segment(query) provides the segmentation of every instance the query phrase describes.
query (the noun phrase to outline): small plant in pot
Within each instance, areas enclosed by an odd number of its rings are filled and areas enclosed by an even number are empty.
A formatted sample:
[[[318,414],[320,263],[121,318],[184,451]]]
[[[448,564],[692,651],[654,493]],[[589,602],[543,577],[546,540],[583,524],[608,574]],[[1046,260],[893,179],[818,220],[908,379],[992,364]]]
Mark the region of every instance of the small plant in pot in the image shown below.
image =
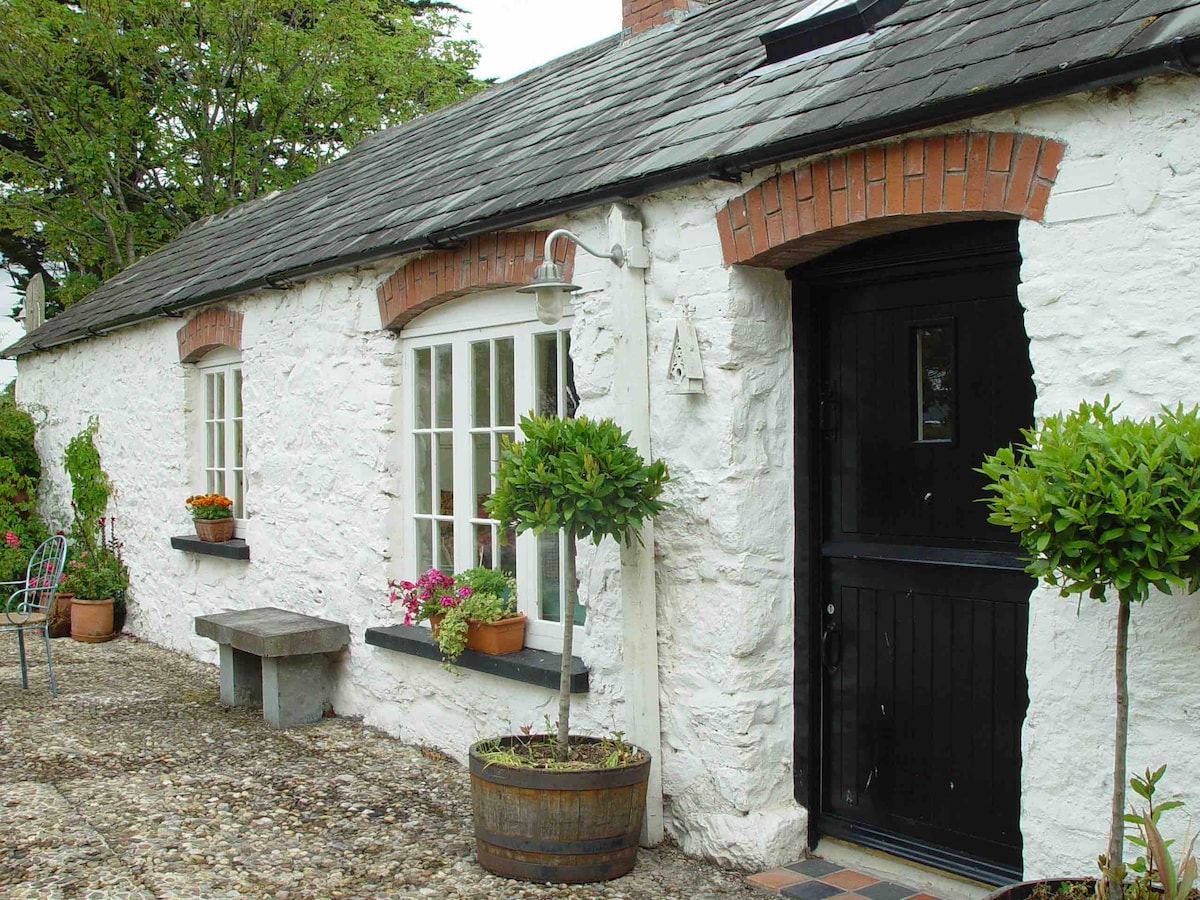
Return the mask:
[[[1047,417],[1036,428],[1024,431],[1025,445],[1003,448],[986,458],[980,470],[988,479],[990,522],[1011,528],[1031,558],[1027,571],[1059,589],[1061,596],[1116,602],[1116,645],[1114,662],[1116,701],[1108,852],[1100,857],[1101,876],[1095,889],[1099,900],[1118,900],[1136,896],[1137,881],[1127,883],[1123,856],[1126,837],[1126,787],[1129,716],[1128,639],[1131,610],[1157,594],[1179,589],[1194,593],[1200,573],[1200,409],[1165,409],[1157,416],[1138,421],[1119,417],[1107,396],[1103,402],[1081,404],[1076,411]],[[1028,883],[997,893],[1015,900],[1034,894]]]
[[[221,542],[230,540],[233,536],[235,527],[231,499],[220,494],[211,493],[207,494],[189,496],[185,502],[192,516],[197,534],[200,540],[208,542]]]
[[[517,598],[515,581],[501,572],[478,566],[451,577],[431,568],[415,582],[403,581],[390,583],[389,606],[399,604],[405,625],[428,620],[445,662],[450,665],[468,648],[493,655],[502,655],[520,650],[523,645],[526,617],[516,611]]]
[[[535,735],[527,733],[479,742],[470,749],[470,764],[478,857],[482,866],[499,874],[535,881],[578,882],[607,880],[628,873],[635,864],[650,765],[649,754],[620,740],[570,735],[570,685],[576,575],[573,549],[576,538],[590,538],[597,546],[606,537],[629,543],[635,540],[644,521],[667,507],[659,498],[669,475],[662,461],[646,464],[614,421],[529,416],[520,420],[524,439],[503,448],[496,474],[496,490],[486,504],[490,516],[523,532],[567,531],[566,600],[563,605],[563,642],[557,734]]]
[[[71,636],[74,640],[92,643],[111,640],[119,629],[113,623],[123,621],[125,593],[129,584],[129,573],[122,559],[122,543],[108,530],[109,522],[102,518],[98,524],[99,540],[85,544],[69,562],[59,589],[74,596],[71,606]]]

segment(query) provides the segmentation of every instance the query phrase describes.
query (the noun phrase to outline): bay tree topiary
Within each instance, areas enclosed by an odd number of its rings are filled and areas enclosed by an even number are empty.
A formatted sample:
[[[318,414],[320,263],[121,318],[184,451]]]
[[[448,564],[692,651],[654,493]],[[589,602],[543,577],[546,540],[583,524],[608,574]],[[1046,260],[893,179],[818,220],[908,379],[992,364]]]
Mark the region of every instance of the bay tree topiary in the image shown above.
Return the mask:
[[[574,539],[589,538],[598,546],[606,536],[628,544],[640,539],[639,530],[645,521],[668,506],[659,497],[669,477],[666,465],[661,460],[647,464],[613,420],[527,416],[519,422],[525,439],[504,446],[496,472],[496,489],[486,504],[489,516],[515,527],[518,533],[566,530],[568,535],[565,591],[563,605],[563,641],[556,751],[557,761],[566,763],[569,753],[570,677],[576,583]]]
[[[1116,697],[1113,786],[1108,852],[1100,861],[1110,900],[1121,900],[1125,870],[1123,859],[1128,713],[1128,629],[1132,604],[1147,602],[1153,591],[1168,592],[1176,588],[1194,592],[1200,579],[1200,408],[1165,408],[1156,416],[1138,420],[1118,416],[1108,396],[1101,403],[1082,403],[1076,411],[1047,417],[1036,428],[1022,431],[1026,444],[1001,449],[986,458],[980,471],[989,479],[989,522],[1012,529],[1031,558],[1026,571],[1060,590],[1060,596],[1084,596],[1103,602],[1117,600],[1115,667]]]

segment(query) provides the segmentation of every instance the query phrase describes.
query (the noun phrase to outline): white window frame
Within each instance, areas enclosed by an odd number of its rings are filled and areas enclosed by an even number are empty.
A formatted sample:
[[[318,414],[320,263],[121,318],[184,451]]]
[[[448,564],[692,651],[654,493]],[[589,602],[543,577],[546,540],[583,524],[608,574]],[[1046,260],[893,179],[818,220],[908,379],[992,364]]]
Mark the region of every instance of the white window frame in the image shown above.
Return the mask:
[[[235,500],[235,537],[244,537],[246,517],[245,444],[244,397],[239,395],[243,381],[242,352],[231,348],[218,348],[208,353],[194,364],[198,374],[195,410],[193,484],[197,485],[196,493],[218,493],[213,475],[217,467],[211,464],[213,457],[210,453],[210,423],[216,422],[208,405],[208,379],[218,374],[224,374],[224,465],[225,489],[220,492]],[[235,433],[235,421],[242,426],[242,459],[237,459],[237,445]],[[232,487],[238,478],[242,486],[242,507],[238,510],[236,494]],[[234,415],[234,411],[240,411],[241,415]]]
[[[509,290],[467,296],[428,311],[404,328],[400,349],[404,385],[400,433],[402,442],[401,511],[404,580],[418,577],[417,515],[438,519],[439,491],[435,478],[432,488],[433,514],[417,514],[416,501],[415,429],[416,419],[415,350],[449,344],[453,347],[452,379],[453,403],[451,431],[454,437],[453,456],[454,526],[454,572],[474,565],[474,525],[489,521],[478,518],[471,502],[464,504],[459,498],[474,498],[471,434],[487,430],[508,430],[493,423],[491,429],[472,428],[471,344],[511,337],[514,341],[515,416],[514,431],[520,440],[519,419],[535,406],[535,335],[569,333],[573,319],[569,312],[556,326],[546,326],[536,320],[532,299]],[[528,532],[517,537],[518,611],[527,614],[525,646],[560,653],[562,642],[562,623],[540,619],[537,536]],[[565,586],[565,536],[560,535],[559,584]],[[559,408],[563,409],[561,349],[565,340],[560,336]],[[575,625],[574,641],[583,640],[584,625]],[[436,354],[431,352],[431,364],[436,368]],[[436,564],[437,545],[433,550]]]

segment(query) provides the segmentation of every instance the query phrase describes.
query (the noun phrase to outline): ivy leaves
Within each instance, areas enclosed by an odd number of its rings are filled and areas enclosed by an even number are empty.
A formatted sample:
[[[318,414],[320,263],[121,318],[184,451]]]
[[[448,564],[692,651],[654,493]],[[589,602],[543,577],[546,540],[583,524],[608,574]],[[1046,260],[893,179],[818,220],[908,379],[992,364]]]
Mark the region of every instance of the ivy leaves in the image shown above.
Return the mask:
[[[528,416],[520,420],[525,440],[504,446],[496,473],[497,488],[486,504],[489,515],[503,522],[516,524],[517,532],[565,529],[581,537],[589,537],[598,545],[606,535],[630,545],[644,521],[669,505],[658,499],[669,476],[666,465],[661,460],[648,464],[628,442],[629,437],[610,419],[599,420]]]
[[[1092,599],[1105,600],[1105,591],[1113,587],[1122,601],[1145,602],[1152,587],[1165,592],[1176,586],[1195,590],[1200,572],[1200,409],[1176,407],[1144,420],[1117,418],[1108,396],[1101,403],[1083,403],[1075,412],[1047,417],[1038,428],[1023,431],[1026,444],[1001,449],[986,458],[980,471],[990,479],[989,522],[1011,528],[1032,558],[1026,571],[1059,588],[1062,596],[1087,593]]]

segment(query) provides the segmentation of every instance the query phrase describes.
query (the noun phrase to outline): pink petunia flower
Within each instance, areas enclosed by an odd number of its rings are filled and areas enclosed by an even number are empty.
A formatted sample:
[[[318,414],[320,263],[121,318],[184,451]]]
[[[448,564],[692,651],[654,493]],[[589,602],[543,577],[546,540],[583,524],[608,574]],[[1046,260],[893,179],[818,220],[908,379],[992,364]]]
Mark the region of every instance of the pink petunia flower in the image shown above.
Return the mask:
[[[5,540],[8,545],[13,548],[18,548],[20,545],[20,538],[11,530],[6,532],[5,536]]]

